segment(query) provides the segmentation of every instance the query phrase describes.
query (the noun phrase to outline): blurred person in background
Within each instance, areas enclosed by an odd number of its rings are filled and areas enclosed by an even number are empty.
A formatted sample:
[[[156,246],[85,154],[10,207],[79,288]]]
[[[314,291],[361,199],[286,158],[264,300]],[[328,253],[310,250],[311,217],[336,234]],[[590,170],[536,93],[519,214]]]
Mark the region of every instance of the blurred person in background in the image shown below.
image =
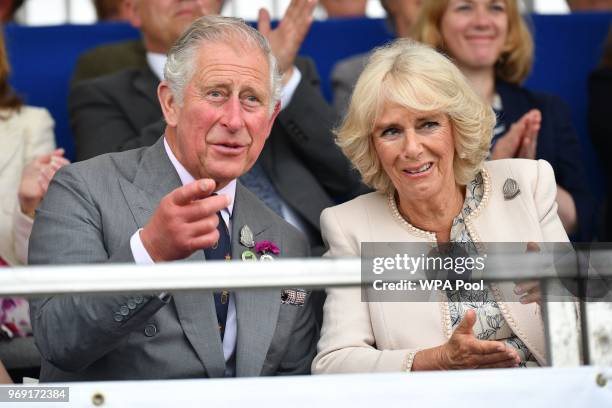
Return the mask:
[[[558,186],[557,197],[559,215],[568,234],[575,234],[576,240],[589,241],[593,238],[594,202],[588,187],[586,172],[584,166],[579,159],[581,148],[577,135],[572,125],[569,109],[561,99],[552,95],[533,92],[521,86],[532,68],[534,49],[533,40],[515,0],[431,0],[424,3],[414,29],[414,38],[450,56],[480,96],[494,108],[498,119],[494,131],[490,159],[512,158],[545,159],[553,166]]]
[[[149,67],[147,52],[161,54],[165,54],[173,43],[193,20],[203,15],[220,14],[226,0],[165,0],[161,2],[157,0],[148,0],[147,4],[139,7],[141,0],[121,0],[121,11],[126,14],[127,19],[133,27],[140,31],[142,38],[137,40],[129,40],[98,46],[87,51],[80,56],[76,64],[71,81],[72,86],[81,81],[98,77],[131,68],[140,69]],[[142,17],[139,9],[153,11],[147,14],[143,12]],[[144,83],[140,87],[148,87]]]
[[[26,0],[2,0],[0,3],[0,22],[3,24],[14,21],[15,14],[25,1]]]
[[[94,5],[98,21],[127,21],[129,17],[128,11],[126,7],[126,3],[122,0],[93,0]]]
[[[367,0],[320,0],[320,3],[326,13],[328,18],[336,18],[359,17],[365,17],[366,12]]]
[[[612,163],[610,159],[612,155],[612,113],[612,25],[604,46],[602,58],[598,68],[590,74],[588,82],[588,121],[590,134],[595,150],[598,154],[603,167],[607,198],[604,208],[604,216],[601,231],[603,241],[612,241]]]
[[[572,12],[589,11],[612,11],[612,0],[567,0],[568,6]]]
[[[528,246],[529,242],[567,242],[568,238],[557,214],[556,189],[552,167],[545,161],[511,159],[487,161],[495,115],[489,104],[484,103],[453,63],[431,48],[408,39],[399,39],[373,53],[357,83],[344,121],[337,132],[339,145],[374,192],[325,210],[321,216],[322,233],[329,246],[328,257],[360,257],[363,242],[395,243],[404,242],[431,248],[453,243],[481,256],[479,244],[491,242],[517,242]],[[534,367],[547,364],[543,322],[539,310],[539,289],[532,283],[499,282],[489,284],[478,290],[451,289],[431,291],[422,298],[386,298],[371,298],[372,292],[361,287],[329,289],[324,308],[324,322],[316,356],[312,366],[313,373],[389,372],[489,368]]]
[[[367,62],[370,52],[355,55],[339,61],[332,70],[331,78],[333,93],[333,99],[334,106],[339,113],[343,114],[347,108],[351,93],[358,78]],[[391,30],[397,37],[402,38],[409,37],[413,25],[416,19],[423,0],[379,0],[385,10],[387,15],[387,20]]]
[[[47,190],[49,182],[57,170],[69,162],[63,157],[63,149],[55,149],[54,123],[47,110],[24,105],[22,101],[14,92],[8,82],[10,70],[4,39],[4,31],[0,26],[0,147],[0,192],[0,268],[12,266],[26,264],[27,258],[28,242],[36,210]],[[4,341],[31,336],[32,332],[27,301],[21,298],[0,298],[0,350]]]

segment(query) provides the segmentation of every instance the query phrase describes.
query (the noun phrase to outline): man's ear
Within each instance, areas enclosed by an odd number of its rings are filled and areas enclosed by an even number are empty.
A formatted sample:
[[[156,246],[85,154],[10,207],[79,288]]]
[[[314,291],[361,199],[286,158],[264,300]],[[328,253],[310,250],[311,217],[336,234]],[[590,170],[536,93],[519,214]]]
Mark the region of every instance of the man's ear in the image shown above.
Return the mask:
[[[281,108],[281,103],[279,99],[276,104],[272,113],[269,119],[267,133],[269,137],[269,135],[272,127],[276,118],[280,112]]]
[[[141,28],[141,21],[138,8],[139,7],[138,2],[140,0],[123,0],[121,4],[121,8],[125,13],[131,25],[136,28]]]
[[[180,107],[177,100],[169,86],[167,82],[164,80],[160,82],[157,91],[158,97],[162,110],[165,120],[167,125],[171,127],[176,127],[180,111]]]

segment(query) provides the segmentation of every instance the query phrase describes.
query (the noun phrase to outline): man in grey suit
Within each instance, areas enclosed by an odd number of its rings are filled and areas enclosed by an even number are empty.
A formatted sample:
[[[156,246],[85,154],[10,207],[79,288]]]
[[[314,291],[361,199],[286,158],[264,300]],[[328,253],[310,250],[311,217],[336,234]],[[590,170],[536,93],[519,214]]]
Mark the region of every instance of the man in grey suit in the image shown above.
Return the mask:
[[[309,247],[304,237],[255,198],[236,179],[255,163],[279,110],[279,75],[266,38],[240,20],[221,17],[201,17],[186,31],[169,53],[158,95],[167,125],[164,136],[151,147],[104,155],[69,166],[57,173],[38,212],[30,240],[30,264],[50,264],[117,262],[147,263],[184,260],[201,261],[227,244],[226,257],[237,259],[257,241],[273,241],[283,257],[307,257]],[[135,294],[107,296],[75,295],[55,296],[31,302],[31,311],[35,340],[42,354],[41,381],[99,380],[247,376],[309,373],[318,335],[309,295],[295,288],[295,299],[278,290],[239,290],[219,296],[209,292],[189,293]]]
[[[321,94],[319,77],[311,60],[295,57],[310,25],[312,10],[317,2],[310,0],[291,0],[282,22],[273,31],[264,17],[259,19],[260,30],[270,41],[283,74],[282,107],[260,158],[246,180],[242,179],[246,186],[279,214],[307,235],[313,256],[321,256],[325,250],[320,233],[319,217],[323,209],[367,191],[348,161],[336,145],[331,130],[337,122],[337,116]],[[90,69],[78,68],[86,65],[107,66],[97,60],[127,61],[124,56],[140,52],[143,66],[80,82],[72,88],[69,99],[71,123],[75,138],[77,160],[87,159],[103,153],[127,150],[131,148],[152,145],[159,137],[165,124],[161,120],[161,108],[157,99],[156,90],[161,78],[161,67],[167,51],[189,22],[202,15],[218,14],[223,2],[218,0],[195,1],[169,0],[130,0],[132,13],[132,25],[142,30],[144,46],[138,51],[133,42],[96,49],[81,59],[75,75],[80,77]]]

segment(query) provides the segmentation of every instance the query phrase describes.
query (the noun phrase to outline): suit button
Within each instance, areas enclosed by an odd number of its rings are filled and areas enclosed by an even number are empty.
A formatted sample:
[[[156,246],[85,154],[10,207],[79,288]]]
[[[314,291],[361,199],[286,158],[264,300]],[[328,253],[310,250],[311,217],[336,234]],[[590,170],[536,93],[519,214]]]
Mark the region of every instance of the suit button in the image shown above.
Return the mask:
[[[113,319],[117,322],[122,322],[124,318],[120,313],[115,313]]]
[[[129,308],[126,306],[124,305],[120,307],[119,312],[121,315],[126,316],[129,314]]]
[[[138,295],[134,296],[134,301],[136,304],[140,304],[143,303],[143,297],[141,295]]]
[[[153,324],[149,324],[144,328],[144,332],[145,336],[150,337],[152,337],[156,335],[157,333],[157,327]]]
[[[136,303],[133,299],[129,299],[127,303],[127,307],[131,310],[133,310],[137,307]]]

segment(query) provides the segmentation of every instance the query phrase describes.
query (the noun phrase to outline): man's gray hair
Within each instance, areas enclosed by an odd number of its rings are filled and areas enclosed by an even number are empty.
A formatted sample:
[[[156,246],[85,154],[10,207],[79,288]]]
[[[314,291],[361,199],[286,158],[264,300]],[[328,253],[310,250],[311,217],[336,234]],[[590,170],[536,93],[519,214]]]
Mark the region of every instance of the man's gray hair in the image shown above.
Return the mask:
[[[270,115],[280,98],[281,86],[281,78],[276,59],[273,55],[268,41],[262,34],[239,18],[216,16],[205,16],[196,19],[171,48],[164,69],[164,77],[178,102],[182,104],[184,88],[191,79],[195,71],[195,61],[198,50],[207,43],[227,43],[238,40],[242,44],[248,44],[260,50],[268,59],[270,73],[271,95],[271,102],[269,108]]]

